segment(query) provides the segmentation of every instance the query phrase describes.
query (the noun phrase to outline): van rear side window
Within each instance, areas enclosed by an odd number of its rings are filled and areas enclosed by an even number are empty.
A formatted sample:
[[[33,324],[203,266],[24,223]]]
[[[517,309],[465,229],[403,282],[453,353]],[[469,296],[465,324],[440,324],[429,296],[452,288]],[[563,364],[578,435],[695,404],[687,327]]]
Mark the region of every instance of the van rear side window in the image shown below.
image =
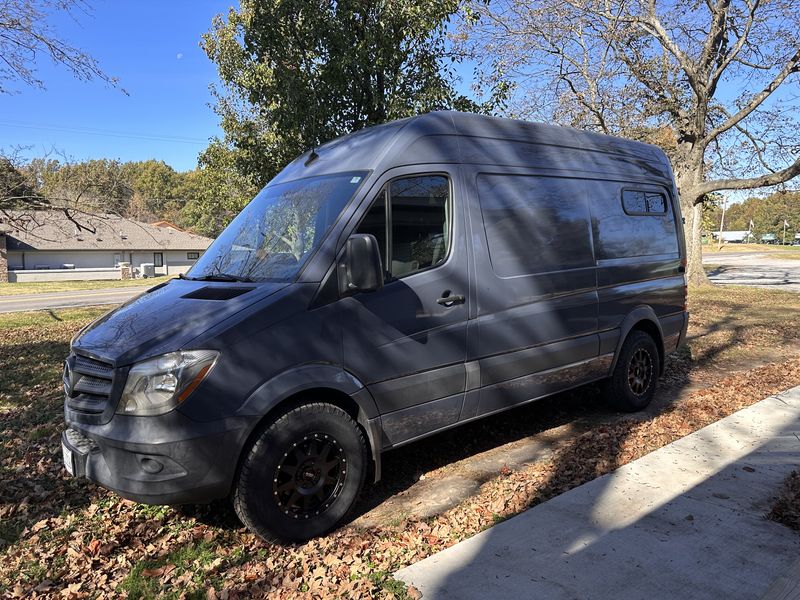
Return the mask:
[[[480,174],[478,178],[478,193],[493,270],[500,278],[595,266],[590,234],[590,214],[582,183],[572,179],[509,175]]]
[[[622,194],[622,201],[625,212],[632,215],[663,215],[666,211],[666,201],[664,196],[659,193],[625,189]]]

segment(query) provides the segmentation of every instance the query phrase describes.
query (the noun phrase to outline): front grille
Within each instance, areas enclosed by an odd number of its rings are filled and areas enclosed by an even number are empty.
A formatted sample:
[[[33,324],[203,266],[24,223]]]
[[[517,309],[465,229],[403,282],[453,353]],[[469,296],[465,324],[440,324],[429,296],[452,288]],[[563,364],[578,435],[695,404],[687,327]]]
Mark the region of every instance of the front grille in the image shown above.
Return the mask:
[[[64,372],[64,386],[67,399],[67,406],[72,410],[86,414],[102,414],[108,406],[112,395],[115,373],[112,365],[101,361],[80,355],[71,354],[67,359]]]

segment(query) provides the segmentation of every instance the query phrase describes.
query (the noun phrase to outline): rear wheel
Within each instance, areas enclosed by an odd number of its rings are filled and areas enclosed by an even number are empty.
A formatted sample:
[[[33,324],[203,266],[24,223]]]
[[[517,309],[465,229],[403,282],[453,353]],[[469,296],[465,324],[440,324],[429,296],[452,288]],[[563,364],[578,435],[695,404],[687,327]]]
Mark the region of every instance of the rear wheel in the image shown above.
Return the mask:
[[[649,334],[639,330],[634,330],[629,334],[620,351],[616,365],[611,377],[605,382],[605,396],[610,405],[619,410],[633,412],[641,410],[648,406],[654,396],[656,383],[659,372],[659,356],[655,341]]]
[[[234,490],[233,503],[238,516],[249,529],[267,541],[280,542],[300,542],[323,534],[334,528],[347,514],[354,503],[363,484],[367,465],[367,445],[361,430],[352,418],[341,408],[325,403],[311,403],[298,406],[278,418],[255,439],[245,458]]]

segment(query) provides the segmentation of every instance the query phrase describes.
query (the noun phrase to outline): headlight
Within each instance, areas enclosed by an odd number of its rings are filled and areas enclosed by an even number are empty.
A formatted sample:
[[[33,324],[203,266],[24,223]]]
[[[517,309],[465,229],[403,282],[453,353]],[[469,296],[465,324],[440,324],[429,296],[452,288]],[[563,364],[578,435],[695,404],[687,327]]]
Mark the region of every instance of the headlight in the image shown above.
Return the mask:
[[[190,350],[170,353],[135,364],[129,371],[125,387],[117,410],[117,414],[138,415],[156,415],[168,412],[187,398],[208,374],[214,365],[219,353],[211,350]]]

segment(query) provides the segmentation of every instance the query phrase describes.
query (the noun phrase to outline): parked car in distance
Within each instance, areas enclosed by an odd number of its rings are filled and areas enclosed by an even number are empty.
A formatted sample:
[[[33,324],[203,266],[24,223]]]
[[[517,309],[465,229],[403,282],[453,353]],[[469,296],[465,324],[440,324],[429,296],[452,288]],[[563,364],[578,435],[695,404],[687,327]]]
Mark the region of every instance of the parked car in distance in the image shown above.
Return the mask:
[[[580,385],[601,381],[611,405],[626,412],[643,409],[651,400],[665,357],[685,339],[687,325],[685,251],[677,192],[668,158],[655,146],[565,128],[456,112],[436,112],[359,131],[309,151],[290,164],[239,214],[184,277],[154,287],[85,328],[74,337],[64,371],[66,429],[62,437],[66,469],[138,502],[158,504],[200,503],[230,496],[243,523],[266,540],[302,541],[329,531],[345,519],[366,479],[381,479],[381,453],[430,435]]]
[[[777,235],[773,233],[765,233],[760,238],[760,242],[764,244],[777,245],[779,242]]]

